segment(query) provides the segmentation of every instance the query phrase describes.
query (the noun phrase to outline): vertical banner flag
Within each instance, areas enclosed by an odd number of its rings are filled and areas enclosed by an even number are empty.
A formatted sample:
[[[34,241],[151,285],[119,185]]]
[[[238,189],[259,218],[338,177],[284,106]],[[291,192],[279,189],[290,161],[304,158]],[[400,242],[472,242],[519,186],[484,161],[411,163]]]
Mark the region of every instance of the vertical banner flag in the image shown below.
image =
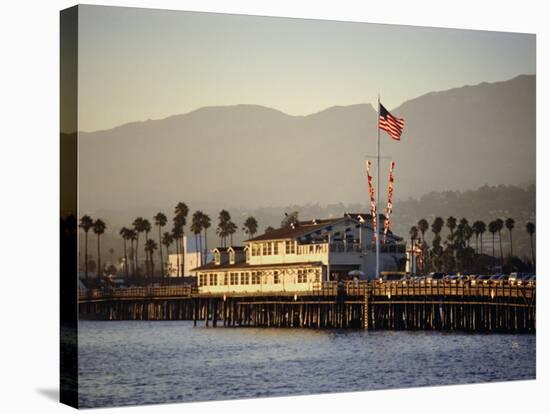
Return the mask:
[[[376,241],[378,232],[376,206],[375,196],[375,192],[370,171],[371,164],[370,160],[367,160],[366,165],[367,165],[367,169],[368,185],[370,197],[370,213],[372,218],[374,235],[374,241]]]
[[[393,206],[392,202],[393,194],[393,185],[394,181],[393,172],[395,164],[393,161],[390,164],[389,182],[388,191],[388,202],[386,210],[386,215],[384,225],[383,241],[385,244],[386,240],[387,233],[390,227],[390,216],[392,212],[392,208]]]
[[[392,139],[399,141],[404,128],[404,119],[394,117],[380,102],[379,107],[379,129],[386,131]]]

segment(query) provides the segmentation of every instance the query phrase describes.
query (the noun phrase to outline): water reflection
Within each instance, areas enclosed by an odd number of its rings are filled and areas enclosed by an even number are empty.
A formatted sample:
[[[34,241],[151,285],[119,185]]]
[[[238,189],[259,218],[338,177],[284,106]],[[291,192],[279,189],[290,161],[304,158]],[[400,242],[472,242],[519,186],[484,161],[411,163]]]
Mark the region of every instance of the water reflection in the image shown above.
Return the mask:
[[[79,348],[80,402],[83,407],[191,401],[366,390],[403,387],[497,381],[535,378],[535,335],[489,335],[433,332],[357,331],[338,331],[290,329],[224,328],[194,327],[187,321],[153,322],[137,321],[103,322],[83,321],[79,327]]]

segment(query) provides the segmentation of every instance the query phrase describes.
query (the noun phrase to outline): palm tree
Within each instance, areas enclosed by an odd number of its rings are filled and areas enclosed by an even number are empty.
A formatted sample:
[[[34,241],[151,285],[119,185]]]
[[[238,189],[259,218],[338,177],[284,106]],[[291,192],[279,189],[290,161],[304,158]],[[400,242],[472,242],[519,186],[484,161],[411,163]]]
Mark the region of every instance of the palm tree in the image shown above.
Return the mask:
[[[93,224],[93,231],[97,236],[97,242],[98,260],[98,264],[97,271],[98,279],[101,275],[102,271],[101,263],[100,248],[100,238],[101,234],[103,234],[106,228],[106,224],[100,219],[96,219]]]
[[[122,227],[119,232],[123,240],[124,246],[124,262],[125,274],[127,278],[129,276],[128,267],[127,245],[127,240],[131,239],[130,238],[130,230],[126,227]]]
[[[436,271],[440,269],[441,263],[441,257],[443,253],[443,249],[441,245],[441,237],[439,234],[435,234],[432,241],[432,248],[430,254],[430,262],[432,268]]]
[[[133,277],[136,277],[136,263],[135,259],[136,255],[135,251],[137,246],[137,242],[138,234],[134,229],[129,229],[128,236],[128,237],[130,241],[130,251],[131,249],[130,256],[132,257],[133,269]],[[134,247],[134,243],[136,243],[136,247]]]
[[[444,222],[442,218],[440,217],[436,217],[433,222],[431,228],[432,232],[437,236],[439,235],[443,228]]]
[[[84,259],[85,265],[85,279],[88,279],[88,234],[89,230],[93,227],[93,219],[88,215],[83,215],[80,220],[79,227],[82,228],[85,233],[85,255]]]
[[[169,232],[164,232],[162,239],[161,244],[165,246],[166,250],[167,257],[168,259],[170,254],[169,250],[169,247],[172,243],[174,239],[171,233]]]
[[[134,263],[135,271],[135,275],[139,275],[138,249],[139,245],[139,234],[145,230],[144,227],[144,219],[141,217],[139,217],[134,220],[132,224],[135,232],[136,237],[135,242],[135,250],[134,248],[135,256],[135,265]]]
[[[146,239],[145,246],[144,250],[145,248],[146,255],[147,253],[149,257],[150,269],[150,274],[151,278],[154,278],[154,269],[153,254],[156,249],[158,249],[158,246],[156,242],[152,239]]]
[[[230,244],[232,247],[233,243],[233,234],[235,234],[238,228],[238,227],[234,222],[230,221],[231,222],[227,223],[227,233],[230,239]]]
[[[452,241],[452,239],[454,235],[454,229],[456,228],[457,224],[457,219],[452,216],[451,216],[447,218],[446,225],[449,228],[450,232],[450,238]]]
[[[208,251],[207,240],[207,229],[212,226],[211,225],[211,221],[210,217],[206,214],[203,214],[201,218],[201,223],[202,227],[204,230],[204,239],[205,243],[204,252],[204,256],[203,260],[205,264],[206,263]]]
[[[414,243],[415,241],[418,237],[418,230],[416,226],[412,226],[409,231],[409,234],[411,242],[411,263],[410,270],[411,274],[413,274],[414,262]],[[416,273],[415,270],[414,273]]]
[[[245,221],[243,225],[243,229],[242,230],[250,237],[248,238],[253,238],[257,231],[258,227],[258,223],[256,219],[254,217],[250,216]]]
[[[497,231],[497,225],[496,221],[491,221],[489,224],[489,231],[492,235],[492,254],[493,258],[495,257],[495,253],[494,238]]]
[[[195,236],[195,240],[197,264],[199,263],[199,253],[201,249],[200,249],[199,245],[200,235],[202,231],[202,214],[204,214],[200,211],[196,211],[193,215],[192,217],[192,221],[190,229],[191,231]]]
[[[501,269],[503,265],[503,259],[502,240],[501,231],[502,231],[504,224],[503,220],[499,218],[495,220],[495,227],[499,235],[500,256],[501,260],[500,259]]]
[[[164,264],[162,248],[161,230],[167,223],[167,219],[166,215],[161,212],[159,212],[154,216],[155,224],[158,228],[159,246],[160,259],[161,267],[161,278],[164,278]]]
[[[469,267],[468,261],[470,256],[469,250],[470,244],[470,240],[473,234],[473,231],[469,224],[468,220],[465,218],[461,218],[459,222],[452,238],[450,246],[454,250],[453,255],[455,259],[455,263],[458,271],[458,267],[463,271]]]
[[[437,268],[439,267],[440,257],[442,253],[441,240],[440,234],[442,230],[445,223],[441,217],[436,217],[432,223],[431,230],[434,234],[434,239],[432,242],[433,247],[432,248],[432,252],[433,258],[432,256],[434,266]]]
[[[505,225],[509,232],[510,240],[510,256],[513,256],[513,246],[512,231],[515,225],[515,220],[512,218],[507,218],[505,222]]]
[[[429,224],[427,220],[423,218],[418,221],[417,226],[417,227],[420,232],[422,236],[422,273],[425,273],[425,256],[424,249],[426,245],[425,242],[425,233],[429,228]]]
[[[220,240],[220,245],[221,247],[225,247],[225,242],[227,235],[227,230],[223,228],[219,227],[221,226],[219,224],[218,227],[216,229],[216,234],[219,236]]]
[[[429,224],[427,220],[423,218],[424,219],[420,219],[417,224],[417,227],[420,232],[422,236],[422,240],[424,243],[425,239],[425,233],[428,229],[429,228]]]
[[[147,241],[149,238],[149,232],[151,232],[151,224],[147,219],[143,219],[142,226],[143,226],[143,230],[145,234],[145,240]],[[149,258],[147,254],[146,256],[146,270],[147,274],[150,270],[149,268],[150,264]]]
[[[176,206],[174,211],[176,216],[181,216],[186,218],[189,212],[189,208],[188,207],[185,203],[181,202],[179,202]]]
[[[176,206],[174,212],[175,215],[173,220],[174,222],[174,228],[178,228],[177,233],[179,237],[178,242],[182,256],[181,271],[181,275],[185,277],[185,263],[186,247],[184,241],[184,227],[185,227],[189,210],[188,206],[184,202],[179,202]]]
[[[481,220],[480,233],[480,253],[483,254],[483,236],[487,229],[486,224],[482,221]]]
[[[470,240],[473,234],[473,230],[468,221],[466,218],[462,218],[460,222],[460,224],[462,227],[462,236],[468,247],[470,247]]]
[[[532,261],[533,271],[535,271],[535,258],[533,240],[533,235],[535,232],[535,224],[529,221],[526,225],[526,230],[530,237],[531,250],[532,254]]]
[[[226,239],[229,234],[229,223],[231,222],[231,218],[230,213],[226,210],[221,210],[219,214],[219,223],[216,232],[220,238],[220,243],[222,247],[226,247]]]
[[[479,229],[479,221],[475,221],[472,225],[472,229],[474,236],[475,234],[476,243],[475,250],[476,254],[478,253],[478,249]]]
[[[183,276],[181,272],[182,269],[180,255],[181,257],[182,243],[183,231],[181,227],[174,227],[172,231],[172,236],[175,242],[176,247],[177,263],[177,275],[178,277]]]
[[[482,247],[483,249],[483,240],[482,238],[484,233],[486,229],[485,223],[482,221],[478,220],[473,223],[473,230],[476,236],[476,251],[477,253],[479,249],[478,246],[478,238],[481,238],[481,242],[479,246],[481,251],[480,250],[480,254],[483,254]]]

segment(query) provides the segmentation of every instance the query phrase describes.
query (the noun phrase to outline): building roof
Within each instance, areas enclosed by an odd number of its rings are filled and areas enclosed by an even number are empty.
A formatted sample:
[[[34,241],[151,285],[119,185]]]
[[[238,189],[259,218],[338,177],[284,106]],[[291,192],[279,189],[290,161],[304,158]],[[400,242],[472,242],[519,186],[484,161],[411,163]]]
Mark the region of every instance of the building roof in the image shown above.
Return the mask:
[[[328,219],[316,219],[305,221],[297,221],[294,226],[284,227],[279,228],[250,239],[245,242],[249,242],[288,239],[297,239],[312,232],[320,230],[328,225],[334,224],[342,220],[347,219],[364,222],[366,227],[372,229],[372,216],[368,213],[346,213],[342,216]],[[403,239],[393,234],[390,229],[387,235],[398,241]],[[385,216],[384,214],[379,214],[379,223],[383,223]]]
[[[193,271],[216,270],[238,269],[239,270],[249,270],[265,268],[284,267],[307,266],[305,265],[314,266],[319,266],[323,263],[319,261],[315,262],[303,262],[287,263],[267,264],[251,265],[243,261],[232,264],[227,263],[225,264],[216,265],[214,261],[211,261],[203,266],[190,270]]]
[[[228,250],[229,249],[231,249],[235,251],[244,251],[246,247],[244,246],[229,246]]]
[[[344,219],[342,216],[337,218],[329,219],[318,219],[307,221],[299,221],[293,226],[279,228],[248,240],[248,242],[253,241],[275,240],[282,239],[294,239],[314,231],[319,230],[328,225],[335,223]]]

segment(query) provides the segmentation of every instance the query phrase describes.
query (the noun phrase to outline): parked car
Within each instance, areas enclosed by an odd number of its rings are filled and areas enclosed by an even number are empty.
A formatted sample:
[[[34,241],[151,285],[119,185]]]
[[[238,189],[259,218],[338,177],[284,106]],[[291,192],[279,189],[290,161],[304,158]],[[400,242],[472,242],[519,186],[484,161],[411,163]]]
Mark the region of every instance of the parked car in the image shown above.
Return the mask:
[[[531,275],[527,273],[520,273],[513,277],[511,276],[509,280],[510,284],[513,285],[518,286],[522,286],[528,283],[529,280],[532,275]]]
[[[426,277],[426,281],[428,285],[429,284],[433,282],[431,281],[436,281],[441,280],[446,276],[445,273],[441,272],[432,272]]]
[[[412,277],[405,275],[399,280],[399,284],[406,286],[407,285],[410,283],[412,283]]]
[[[467,276],[468,280],[469,283],[473,286],[475,286],[478,275],[474,274],[472,274]]]
[[[479,275],[476,279],[476,284],[485,284],[485,285],[489,283],[489,279],[491,278],[491,275]]]
[[[498,281],[499,282],[503,284],[508,284],[509,282],[509,275],[504,274],[499,276]]]
[[[414,284],[420,286],[424,286],[426,283],[426,276],[414,276],[411,281]]]
[[[488,284],[494,285],[499,283],[499,280],[501,275],[499,274],[494,274],[496,275],[491,275],[489,279],[488,280]]]
[[[456,275],[452,274],[449,274],[444,277],[445,282],[450,283],[448,284],[455,285],[459,281],[460,277]]]

